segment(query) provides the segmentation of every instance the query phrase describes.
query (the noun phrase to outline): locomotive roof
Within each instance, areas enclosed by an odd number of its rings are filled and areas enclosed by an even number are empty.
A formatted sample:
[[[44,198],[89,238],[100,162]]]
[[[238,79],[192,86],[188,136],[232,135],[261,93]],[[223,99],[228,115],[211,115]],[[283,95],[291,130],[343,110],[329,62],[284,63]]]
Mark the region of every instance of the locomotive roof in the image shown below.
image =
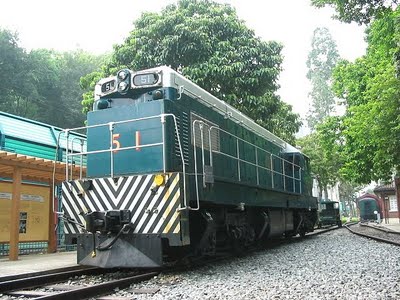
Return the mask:
[[[358,203],[359,202],[365,200],[369,200],[373,199],[374,200],[379,201],[379,197],[374,194],[368,193],[365,194],[357,198]]]
[[[225,102],[217,98],[197,85],[174,70],[166,66],[161,66],[151,69],[145,70],[147,72],[149,71],[162,72],[163,80],[163,86],[176,88],[178,90],[182,85],[185,92],[191,94],[197,98],[197,100],[203,103],[219,113],[241,124],[248,129],[272,142],[282,148],[285,153],[301,153],[298,149],[286,142],[258,124],[241,112]],[[144,71],[136,72],[140,74],[140,73]]]

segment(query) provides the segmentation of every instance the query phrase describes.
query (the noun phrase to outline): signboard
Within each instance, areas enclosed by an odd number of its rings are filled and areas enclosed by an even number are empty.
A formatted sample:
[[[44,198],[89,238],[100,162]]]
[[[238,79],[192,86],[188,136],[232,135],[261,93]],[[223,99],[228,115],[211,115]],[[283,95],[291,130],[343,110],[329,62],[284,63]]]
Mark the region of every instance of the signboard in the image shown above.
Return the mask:
[[[48,240],[49,208],[49,187],[25,184],[22,184],[21,189],[20,217],[19,228],[19,239],[21,242],[28,241],[43,241]],[[9,242],[10,238],[10,223],[12,191],[12,183],[6,182],[0,182],[0,242]]]

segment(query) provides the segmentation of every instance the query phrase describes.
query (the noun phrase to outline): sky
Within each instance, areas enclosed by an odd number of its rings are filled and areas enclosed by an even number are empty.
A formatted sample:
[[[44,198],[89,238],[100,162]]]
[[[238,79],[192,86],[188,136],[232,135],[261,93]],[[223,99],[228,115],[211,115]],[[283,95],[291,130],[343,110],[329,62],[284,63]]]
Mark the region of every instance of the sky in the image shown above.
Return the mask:
[[[121,0],[117,1],[101,0],[70,0],[66,1],[54,0],[22,0],[16,1],[6,0],[2,2],[0,13],[0,28],[7,29],[18,32],[20,46],[28,50],[39,48],[47,48],[62,51],[81,49],[96,54],[112,51],[112,46],[123,42],[133,28],[133,21],[146,11],[158,12],[169,3],[174,3],[176,0]],[[313,32],[317,27],[327,27],[337,44],[340,56],[345,59],[352,61],[365,53],[364,28],[354,24],[345,24],[331,18],[334,12],[331,8],[316,9],[310,5],[311,0],[218,0],[218,2],[228,3],[234,6],[240,19],[244,20],[247,26],[255,31],[255,35],[266,41],[273,40],[280,42],[284,47],[282,53],[284,58],[283,69],[279,81],[281,87],[278,93],[284,101],[292,105],[294,112],[298,113],[304,118],[309,108],[310,100],[308,96],[310,85],[306,77],[307,69],[306,64],[307,56],[311,49],[311,40]]]

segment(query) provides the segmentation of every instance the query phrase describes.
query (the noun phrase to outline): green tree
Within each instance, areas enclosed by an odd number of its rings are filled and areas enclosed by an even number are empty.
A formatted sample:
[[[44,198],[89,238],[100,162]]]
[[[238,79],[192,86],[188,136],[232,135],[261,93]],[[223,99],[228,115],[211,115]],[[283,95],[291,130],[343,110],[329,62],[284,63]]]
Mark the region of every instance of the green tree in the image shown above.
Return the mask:
[[[48,123],[57,126],[62,126],[65,121],[65,114],[68,108],[66,104],[61,101],[60,69],[61,69],[61,55],[52,50],[42,49],[37,50],[32,50],[29,55],[31,65],[33,74],[34,84],[37,94],[33,102],[37,105],[38,111],[35,120]]]
[[[343,212],[345,216],[351,217],[353,216],[357,216],[357,205],[356,201],[357,199],[356,192],[361,190],[361,187],[355,184],[347,182],[340,182],[339,185],[339,197],[342,204],[343,209],[342,214]]]
[[[65,117],[65,122],[63,123],[63,127],[71,128],[81,126],[83,126],[86,119],[86,114],[82,110],[82,94],[87,90],[83,90],[80,83],[80,78],[100,68],[108,57],[108,55],[93,55],[81,50],[77,50],[72,52],[64,52],[62,55],[61,69],[59,70],[60,78],[61,97],[60,101],[64,102],[68,107]]]
[[[28,79],[25,85],[30,84],[30,94],[24,95],[24,100],[29,100],[29,104],[35,108],[35,114],[28,116],[33,119],[60,127],[69,128],[82,126],[86,117],[82,110],[81,102],[82,92],[80,85],[80,78],[98,68],[101,61],[97,57],[84,52],[80,50],[73,52],[65,52],[63,53],[45,49],[35,49],[30,52],[28,56],[29,67],[29,74]]]
[[[343,153],[343,149],[345,142],[342,135],[343,129],[343,117],[335,116],[324,118],[326,119],[316,127],[316,131],[310,135],[298,140],[297,143],[305,154],[310,157],[310,163],[313,174],[318,183],[320,195],[318,196],[327,199],[328,187],[339,183],[339,197],[344,209],[349,208],[348,214],[355,216],[355,192],[360,189],[356,184],[351,181],[344,179],[340,172],[345,160],[345,156]]]
[[[381,17],[393,9],[396,8],[399,2],[398,0],[311,0],[312,5],[319,7],[323,7],[327,5],[334,7],[337,13],[336,18],[344,22],[349,23],[354,21],[360,24],[369,24],[373,19]]]
[[[0,28],[0,110],[26,117],[34,118],[36,115],[36,105],[31,101],[35,95],[35,90],[32,84],[32,73],[29,58],[24,49],[18,46],[18,35],[8,30]]]
[[[103,74],[97,73],[89,75],[80,82],[86,87],[95,85],[92,80],[115,73],[119,69],[125,67],[137,70],[162,65],[168,65],[177,70],[217,97],[229,103],[240,110],[261,125],[269,129],[278,135],[288,137],[292,142],[294,133],[298,130],[300,123],[298,115],[293,114],[291,107],[284,104],[276,94],[278,87],[278,76],[281,70],[282,57],[281,52],[282,46],[276,42],[266,42],[255,36],[254,32],[246,27],[245,23],[238,18],[234,9],[230,5],[217,3],[207,0],[180,0],[177,4],[169,5],[159,13],[146,13],[134,22],[134,28],[124,43],[115,47],[111,62],[104,67]],[[87,93],[84,97],[84,105],[87,111],[91,106],[94,98]],[[282,118],[287,118],[287,122],[292,122],[287,126],[275,126]]]
[[[0,30],[0,110],[10,113],[62,127],[75,127],[83,125],[85,118],[81,104],[82,90],[80,86],[80,78],[98,68],[104,63],[106,56],[94,56],[80,50],[73,52],[60,53],[52,50],[40,49],[33,50],[28,53],[22,48],[18,46],[18,35],[7,30]]]
[[[358,183],[367,183],[372,180],[387,179],[395,172],[400,175],[400,88],[400,83],[397,73],[397,57],[399,41],[399,21],[400,11],[396,10],[373,22],[368,31],[367,38],[368,45],[367,54],[353,63],[344,61],[340,63],[334,73],[335,82],[334,87],[336,94],[346,100],[347,111],[342,120],[343,155],[346,159],[341,170],[342,175]]]
[[[301,148],[302,152],[310,158],[310,165],[312,173],[318,184],[320,194],[318,199],[328,199],[328,186],[333,186],[339,179],[339,170],[342,162],[340,154],[337,150],[338,146],[336,136],[337,133],[331,131],[330,125],[326,125],[326,128],[320,128],[317,131],[297,140],[297,145]]]
[[[333,70],[339,58],[336,44],[327,28],[323,27],[314,29],[312,41],[312,48],[308,55],[307,64],[308,69],[307,76],[311,83],[312,89],[310,93],[312,103],[307,118],[308,126],[313,130],[317,124],[321,123],[323,119],[330,115],[334,108],[335,102],[334,94],[331,87],[332,75]]]

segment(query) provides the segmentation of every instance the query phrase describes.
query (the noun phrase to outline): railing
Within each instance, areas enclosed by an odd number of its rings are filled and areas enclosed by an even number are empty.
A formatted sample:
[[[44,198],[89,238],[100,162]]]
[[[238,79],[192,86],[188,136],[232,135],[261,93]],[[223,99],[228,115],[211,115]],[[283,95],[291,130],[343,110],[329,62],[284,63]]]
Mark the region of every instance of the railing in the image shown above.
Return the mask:
[[[282,178],[283,190],[287,192],[302,193],[301,177],[302,169],[300,165],[274,154],[252,143],[216,126],[210,126],[201,120],[195,120],[193,123],[193,129],[194,164],[195,174],[198,174],[198,166],[196,146],[197,145],[196,138],[197,137],[196,130],[200,130],[201,160],[203,176],[203,187],[206,187],[205,176],[205,151],[209,150],[209,163],[212,168],[215,154],[227,157],[233,161],[237,169],[237,176],[235,179],[240,182],[246,181],[242,177],[242,164],[254,167],[256,179],[254,183],[258,186],[263,186],[260,182],[260,170],[266,171],[271,179],[271,189],[278,188],[275,178],[276,174]],[[213,131],[217,131],[220,138],[216,139],[218,143],[225,140],[221,136],[222,134],[229,136],[233,139],[232,148],[235,149],[234,153],[222,152],[222,146],[212,144],[213,142],[212,135]],[[254,161],[244,159],[240,151],[241,145],[247,145],[254,154]],[[259,157],[262,153],[267,159],[269,156],[269,167],[259,163]],[[208,149],[205,149],[204,142],[205,144],[204,133],[206,129],[208,132]],[[196,193],[197,201],[199,201],[199,187],[197,175],[195,180],[196,186]],[[287,181],[292,181],[292,189],[286,185]],[[281,168],[273,167],[280,164]],[[297,192],[296,185],[300,186]],[[286,172],[290,168],[290,173]]]
[[[139,118],[88,126],[84,126],[71,129],[66,129],[60,132],[59,141],[61,135],[64,134],[66,141],[66,181],[73,180],[72,167],[75,163],[74,158],[79,157],[81,169],[78,179],[82,179],[83,174],[82,170],[85,159],[90,155],[102,153],[109,153],[110,157],[110,177],[115,177],[114,163],[114,159],[116,148],[114,148],[115,144],[115,140],[113,138],[114,130],[117,125],[124,124],[133,123],[155,119],[159,119],[162,127],[162,136],[160,142],[145,144],[140,144],[136,143],[136,145],[124,147],[119,147],[117,151],[125,151],[133,149],[139,150],[143,148],[156,147],[162,147],[162,166],[164,174],[166,173],[166,158],[165,125],[167,118],[172,118],[175,132],[177,137],[180,155],[182,161],[183,199],[183,205],[185,206],[179,209],[193,209],[187,204],[186,187],[186,170],[180,136],[175,115],[171,114],[162,114],[153,116]],[[69,136],[71,132],[78,132],[101,127],[108,127],[109,137],[109,145],[107,149],[96,150],[92,151],[87,151],[84,140],[75,137],[70,140]],[[78,143],[78,147],[74,146]],[[80,147],[79,151],[76,149]]]
[[[48,242],[47,240],[45,241],[20,241],[18,244],[18,254],[20,255],[36,253],[46,253],[48,249]],[[0,257],[7,256],[9,256],[10,252],[10,243],[6,242],[0,242]]]

